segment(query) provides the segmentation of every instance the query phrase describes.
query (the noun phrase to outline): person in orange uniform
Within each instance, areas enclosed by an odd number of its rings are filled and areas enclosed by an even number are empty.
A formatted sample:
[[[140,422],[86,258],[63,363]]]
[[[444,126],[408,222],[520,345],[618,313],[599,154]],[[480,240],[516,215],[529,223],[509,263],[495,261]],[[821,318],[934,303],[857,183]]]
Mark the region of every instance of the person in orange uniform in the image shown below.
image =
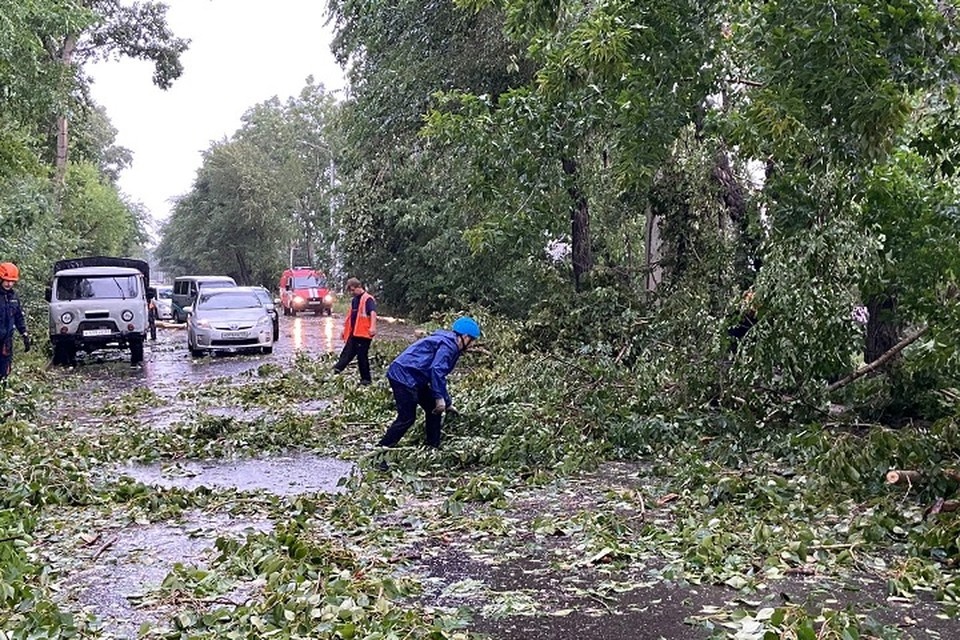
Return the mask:
[[[353,294],[350,310],[345,321],[342,335],[344,345],[338,360],[334,367],[334,372],[340,374],[356,357],[360,376],[360,384],[367,385],[372,383],[368,355],[371,342],[377,331],[376,299],[368,293],[360,280],[356,278],[348,278],[346,285],[347,289]]]
[[[0,263],[0,382],[5,382],[12,368],[14,331],[21,333],[25,353],[31,349],[31,343],[26,326],[23,312],[19,298],[14,290],[14,285],[19,279],[19,268],[11,262]]]

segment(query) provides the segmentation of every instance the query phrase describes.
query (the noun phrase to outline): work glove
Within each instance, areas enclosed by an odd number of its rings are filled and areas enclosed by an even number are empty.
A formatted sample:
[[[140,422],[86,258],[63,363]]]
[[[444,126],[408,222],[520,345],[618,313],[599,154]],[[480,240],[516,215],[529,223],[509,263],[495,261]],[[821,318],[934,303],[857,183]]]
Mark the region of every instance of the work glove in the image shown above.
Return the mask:
[[[433,412],[435,414],[441,414],[445,412],[446,406],[444,399],[438,398],[435,402],[435,406]]]
[[[31,348],[31,341],[29,335],[23,333],[22,337],[24,349],[24,352],[29,352]]]

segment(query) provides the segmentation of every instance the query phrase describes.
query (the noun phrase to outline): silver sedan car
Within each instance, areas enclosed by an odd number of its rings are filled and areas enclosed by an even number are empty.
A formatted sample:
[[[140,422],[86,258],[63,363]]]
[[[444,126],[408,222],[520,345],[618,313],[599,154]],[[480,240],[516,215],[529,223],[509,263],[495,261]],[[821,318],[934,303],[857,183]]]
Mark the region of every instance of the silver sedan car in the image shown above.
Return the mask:
[[[205,352],[244,350],[258,350],[264,353],[272,353],[274,341],[273,319],[256,294],[249,290],[240,290],[232,288],[205,288],[201,290],[194,306],[189,309],[187,324],[187,345],[192,356],[201,355]]]

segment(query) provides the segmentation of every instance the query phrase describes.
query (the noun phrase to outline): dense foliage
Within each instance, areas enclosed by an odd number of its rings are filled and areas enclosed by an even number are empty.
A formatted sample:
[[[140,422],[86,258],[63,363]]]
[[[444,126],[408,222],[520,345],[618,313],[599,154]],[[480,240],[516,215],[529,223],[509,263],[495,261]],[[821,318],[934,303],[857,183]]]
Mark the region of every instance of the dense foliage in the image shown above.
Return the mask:
[[[29,310],[30,324],[42,322],[43,286],[48,282],[55,259],[93,254],[127,256],[144,254],[146,221],[144,210],[117,189],[118,174],[131,162],[131,153],[115,144],[116,132],[103,109],[90,100],[84,63],[94,60],[125,55],[154,62],[154,83],[163,88],[169,87],[182,71],[179,57],[188,44],[174,36],[166,26],[166,6],[155,2],[142,2],[130,7],[111,0],[56,1],[52,0],[5,2],[0,10],[0,223],[4,229],[0,243],[0,259],[17,263],[21,268],[20,293]]]

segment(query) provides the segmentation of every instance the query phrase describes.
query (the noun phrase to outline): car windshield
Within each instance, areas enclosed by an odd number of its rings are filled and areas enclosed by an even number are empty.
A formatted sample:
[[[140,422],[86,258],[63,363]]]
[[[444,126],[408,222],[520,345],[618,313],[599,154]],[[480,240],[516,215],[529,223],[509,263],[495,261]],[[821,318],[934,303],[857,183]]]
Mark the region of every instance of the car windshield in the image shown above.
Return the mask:
[[[298,276],[293,278],[293,286],[295,289],[314,288],[327,288],[327,282],[325,277],[317,275],[311,275],[309,276]]]
[[[132,275],[128,276],[62,276],[57,279],[56,295],[58,300],[97,299],[124,299],[137,297],[139,292],[138,277]]]
[[[260,301],[265,305],[271,305],[274,303],[273,298],[271,293],[263,289],[259,289],[254,291]]]
[[[206,294],[201,293],[197,303],[197,308],[206,310],[217,309],[239,309],[261,307],[261,304],[257,296],[251,293],[238,292],[236,293],[229,292],[223,293]]]
[[[157,297],[161,299],[172,299],[172,287],[157,287]]]

